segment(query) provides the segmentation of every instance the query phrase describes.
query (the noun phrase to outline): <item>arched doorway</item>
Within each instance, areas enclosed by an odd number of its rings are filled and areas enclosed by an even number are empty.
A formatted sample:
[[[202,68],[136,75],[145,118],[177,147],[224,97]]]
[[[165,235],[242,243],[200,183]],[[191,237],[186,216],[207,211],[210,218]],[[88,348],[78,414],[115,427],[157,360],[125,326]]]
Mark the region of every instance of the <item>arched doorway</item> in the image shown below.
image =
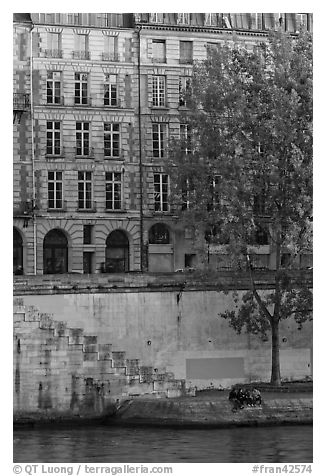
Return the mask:
[[[129,272],[129,241],[127,235],[123,231],[119,230],[115,230],[108,236],[106,241],[105,270],[107,272],[113,273],[118,272]]]
[[[43,244],[43,269],[44,274],[60,274],[68,272],[68,243],[67,239],[65,235],[61,230],[57,229],[53,229],[45,236]]]
[[[19,231],[14,226],[13,231],[13,271],[15,275],[22,275],[24,271],[23,270],[23,240],[21,235]]]

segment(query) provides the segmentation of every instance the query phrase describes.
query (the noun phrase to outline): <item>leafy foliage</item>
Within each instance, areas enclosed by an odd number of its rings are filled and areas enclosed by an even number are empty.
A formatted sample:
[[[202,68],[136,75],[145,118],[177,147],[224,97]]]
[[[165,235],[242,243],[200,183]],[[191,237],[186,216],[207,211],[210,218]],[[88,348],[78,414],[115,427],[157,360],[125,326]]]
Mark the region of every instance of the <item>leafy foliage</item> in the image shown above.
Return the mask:
[[[181,121],[188,124],[192,134],[191,154],[182,139],[174,141],[171,146],[170,165],[173,186],[172,199],[174,205],[183,209],[182,216],[186,223],[194,226],[203,246],[207,243],[223,244],[234,266],[249,270],[253,289],[243,295],[242,302],[233,310],[221,314],[237,332],[245,331],[265,336],[272,330],[273,352],[277,350],[278,322],[292,315],[300,323],[311,318],[311,292],[304,283],[292,282],[289,272],[298,264],[298,255],[312,249],[312,39],[310,34],[302,32],[295,38],[277,30],[250,51],[234,38],[212,53],[207,60],[194,66],[191,91],[187,98],[188,111]],[[267,295],[257,292],[250,260],[254,244],[269,243],[274,254],[275,282],[273,291]],[[279,370],[274,375],[274,381],[279,380]]]

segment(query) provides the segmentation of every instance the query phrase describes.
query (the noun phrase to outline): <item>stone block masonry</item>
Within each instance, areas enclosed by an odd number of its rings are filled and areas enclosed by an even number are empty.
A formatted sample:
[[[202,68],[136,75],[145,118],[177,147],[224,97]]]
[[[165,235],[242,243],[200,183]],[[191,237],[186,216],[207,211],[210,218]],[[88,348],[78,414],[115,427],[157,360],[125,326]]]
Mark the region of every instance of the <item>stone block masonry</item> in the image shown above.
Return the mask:
[[[14,324],[14,353],[15,415],[31,414],[47,419],[53,415],[72,418],[95,418],[114,410],[115,400],[144,395],[171,397],[192,393],[194,389],[227,388],[234,384],[262,381],[269,381],[271,369],[271,341],[261,341],[259,336],[235,333],[226,320],[219,317],[219,313],[234,306],[233,290],[237,288],[240,298],[246,283],[227,284],[227,276],[220,276],[221,283],[201,280],[179,274],[158,276],[131,273],[122,275],[96,275],[90,280],[87,276],[63,275],[44,277],[21,277],[15,279]],[[293,318],[280,322],[280,341],[281,375],[284,380],[312,379],[312,322],[306,322],[300,329]],[[268,281],[260,279],[263,289],[268,289]],[[227,295],[224,289],[231,289]]]
[[[180,399],[169,401],[158,401],[142,398],[124,401],[112,418],[107,419],[108,424],[129,425],[148,425],[189,428],[218,428],[248,426],[258,426],[300,424],[312,424],[313,416],[313,404],[312,397],[300,398],[295,397],[263,401],[262,406],[248,407],[238,411],[232,411],[232,406],[228,400],[227,395],[206,400],[199,397],[192,399]]]
[[[184,382],[175,380],[173,375],[167,374],[166,378],[157,389],[156,381],[159,377],[152,368],[140,366],[139,359],[127,358],[130,352],[112,349],[113,343],[98,344],[98,336],[86,334],[82,328],[72,327],[66,322],[54,320],[52,314],[41,312],[33,305],[24,305],[23,300],[19,298],[14,301],[14,421],[19,422],[28,419],[32,421],[100,419],[114,413],[117,401],[132,395],[162,395],[169,396],[169,392],[178,396],[185,393]]]

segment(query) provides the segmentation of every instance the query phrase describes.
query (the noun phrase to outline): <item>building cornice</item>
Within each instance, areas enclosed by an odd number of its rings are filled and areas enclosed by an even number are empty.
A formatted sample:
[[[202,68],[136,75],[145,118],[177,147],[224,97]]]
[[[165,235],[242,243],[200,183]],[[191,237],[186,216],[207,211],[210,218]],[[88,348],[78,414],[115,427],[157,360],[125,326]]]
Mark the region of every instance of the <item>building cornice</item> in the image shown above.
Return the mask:
[[[234,34],[242,36],[262,37],[266,37],[269,31],[258,31],[243,29],[227,29],[211,27],[203,26],[166,25],[160,24],[137,23],[136,22],[135,26],[143,30],[169,31],[203,33],[214,34],[219,35],[223,34],[232,35]]]

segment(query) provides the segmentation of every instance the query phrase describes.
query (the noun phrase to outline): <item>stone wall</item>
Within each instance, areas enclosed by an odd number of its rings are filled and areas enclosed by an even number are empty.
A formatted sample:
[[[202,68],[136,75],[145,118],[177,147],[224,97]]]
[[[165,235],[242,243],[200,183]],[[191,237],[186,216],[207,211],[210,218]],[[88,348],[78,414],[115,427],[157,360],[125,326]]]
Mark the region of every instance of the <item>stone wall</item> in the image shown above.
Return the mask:
[[[96,288],[79,283],[69,292],[67,282],[56,285],[43,283],[43,295],[35,282],[37,294],[33,294],[33,286],[16,289],[14,312],[14,354],[15,408],[18,413],[33,412],[49,415],[57,410],[63,415],[85,415],[92,413],[99,415],[108,411],[108,407],[123,396],[148,394],[178,396],[196,389],[228,387],[238,382],[268,381],[270,377],[271,361],[271,341],[263,341],[257,336],[243,334],[237,335],[224,319],[219,318],[218,313],[235,305],[233,291],[228,293],[211,289],[183,287],[175,282],[173,286],[159,286],[145,287],[145,276],[136,277],[132,287],[132,276],[128,286],[116,277],[115,285],[103,287],[98,283]],[[280,330],[281,371],[283,379],[294,380],[312,377],[312,323],[307,321],[300,330],[293,319],[281,321]]]
[[[22,298],[16,298],[14,304],[14,341],[13,345],[14,355],[14,415],[16,422],[28,418],[35,420],[101,418],[114,412],[117,401],[123,397],[144,394],[174,396],[185,394],[184,382],[175,380],[173,374],[165,371],[161,373],[155,372],[152,367],[141,365],[138,358],[127,358],[127,352],[114,350],[112,343],[100,343],[99,335],[91,335],[80,328],[69,326],[67,322],[54,320],[52,314],[40,312],[38,308],[32,305],[24,305]]]

